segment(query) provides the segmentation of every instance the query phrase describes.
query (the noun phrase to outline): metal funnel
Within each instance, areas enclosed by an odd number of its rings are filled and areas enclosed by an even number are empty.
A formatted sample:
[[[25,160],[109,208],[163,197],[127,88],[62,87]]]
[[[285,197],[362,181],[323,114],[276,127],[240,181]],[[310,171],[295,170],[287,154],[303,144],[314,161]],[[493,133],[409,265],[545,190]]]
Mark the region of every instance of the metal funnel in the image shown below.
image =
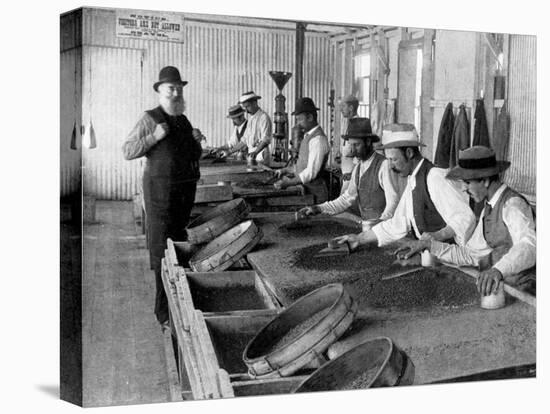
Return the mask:
[[[282,92],[282,90],[292,75],[293,74],[289,72],[273,71],[269,71],[269,73],[272,78],[276,84],[277,88]]]

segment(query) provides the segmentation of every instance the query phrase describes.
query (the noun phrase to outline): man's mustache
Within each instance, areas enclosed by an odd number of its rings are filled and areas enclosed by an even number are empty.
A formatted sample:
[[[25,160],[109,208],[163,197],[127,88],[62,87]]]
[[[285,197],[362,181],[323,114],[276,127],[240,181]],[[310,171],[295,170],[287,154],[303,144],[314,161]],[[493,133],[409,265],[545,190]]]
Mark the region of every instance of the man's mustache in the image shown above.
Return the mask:
[[[394,167],[391,167],[391,170],[396,173],[400,173],[402,171]]]

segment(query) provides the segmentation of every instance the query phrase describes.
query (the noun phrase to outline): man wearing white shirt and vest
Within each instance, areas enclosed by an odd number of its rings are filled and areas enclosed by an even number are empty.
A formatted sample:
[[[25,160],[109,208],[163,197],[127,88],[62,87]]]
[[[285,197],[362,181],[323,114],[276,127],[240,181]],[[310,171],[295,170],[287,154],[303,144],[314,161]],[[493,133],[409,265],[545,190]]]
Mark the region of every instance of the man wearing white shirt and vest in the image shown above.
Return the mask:
[[[371,133],[370,121],[366,118],[354,118],[350,120],[347,134],[343,136],[350,150],[348,158],[356,157],[359,161],[351,173],[351,181],[345,192],[335,200],[312,206],[300,210],[300,214],[305,216],[314,215],[322,213],[332,215],[343,212],[356,203],[363,221],[363,231],[380,221],[391,218],[400,199],[401,195],[397,181],[404,180],[392,171],[388,161],[373,149],[373,144],[380,141],[379,137]]]
[[[341,137],[343,138],[348,132],[348,127],[351,120],[359,117],[357,113],[359,102],[357,98],[353,95],[347,95],[340,101],[340,109],[342,116]],[[354,167],[354,158],[349,156],[350,154],[350,146],[346,139],[341,139],[340,143],[341,163],[342,180],[341,195],[345,192],[349,184],[350,184],[351,174]],[[368,128],[370,133],[372,132],[370,122],[369,120]]]
[[[258,101],[262,97],[251,91],[245,93],[240,97],[239,102],[249,115],[244,139],[247,145],[249,156],[254,160],[261,162],[266,165],[270,165],[271,159],[270,150],[269,146],[272,140],[272,122],[268,114],[259,107]]]
[[[426,248],[443,262],[465,266],[479,266],[481,272],[477,283],[479,291],[484,295],[496,292],[503,281],[510,285],[534,293],[536,286],[534,267],[536,263],[536,226],[530,205],[520,194],[510,188],[499,179],[499,175],[509,167],[510,163],[506,161],[497,161],[493,150],[482,146],[475,146],[459,152],[458,164],[448,173],[447,178],[461,181],[464,189],[476,203],[485,203],[475,230],[465,246],[451,245],[435,241],[424,241],[407,243],[400,249],[406,258]]]
[[[325,167],[328,159],[329,149],[329,145],[327,137],[318,123],[317,116],[318,109],[311,98],[304,97],[296,101],[295,110],[292,114],[296,116],[296,123],[306,132],[300,146],[297,162],[293,167],[293,172],[288,166],[276,171],[277,176],[282,178],[273,185],[277,188],[282,189],[294,185],[302,184],[309,194],[313,194],[316,203],[322,203],[328,199],[328,190],[326,181],[324,177],[326,173]]]
[[[464,245],[469,237],[475,225],[475,217],[470,208],[465,197],[445,178],[446,170],[435,168],[431,162],[421,156],[419,147],[423,146],[413,125],[407,124],[391,124],[384,127],[382,137],[382,146],[393,170],[408,180],[402,196],[392,218],[381,222],[365,232],[338,237],[334,240],[341,244],[347,242],[353,250],[360,245],[377,242],[378,246],[388,245],[409,235],[421,240],[432,239],[443,241],[454,239],[457,244]]]
[[[215,151],[223,157],[226,157],[236,153],[236,159],[244,159],[247,151],[247,145],[244,138],[244,135],[246,131],[248,122],[245,118],[245,110],[239,105],[234,105],[229,108],[227,118],[231,119],[234,127],[230,137],[226,145],[219,148]]]

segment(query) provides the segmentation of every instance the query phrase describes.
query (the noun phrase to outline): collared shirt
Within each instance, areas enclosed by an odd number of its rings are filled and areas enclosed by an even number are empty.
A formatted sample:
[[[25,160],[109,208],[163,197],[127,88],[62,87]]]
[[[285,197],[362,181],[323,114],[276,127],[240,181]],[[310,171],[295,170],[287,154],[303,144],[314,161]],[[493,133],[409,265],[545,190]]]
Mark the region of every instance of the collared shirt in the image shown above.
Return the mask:
[[[255,150],[259,143],[262,142],[271,143],[272,137],[272,123],[268,114],[260,108],[259,108],[256,113],[251,115],[249,113],[247,128],[242,139],[247,144],[249,153]],[[256,158],[259,161],[265,161],[269,162],[270,156],[269,144]]]
[[[237,133],[241,134],[243,127],[247,126],[247,122],[246,121],[241,124],[242,125],[234,126],[234,127],[231,135],[228,141],[228,146],[231,148],[237,145],[240,141],[237,136]],[[240,140],[244,140],[244,136]]]
[[[475,217],[468,204],[466,194],[460,191],[445,177],[447,170],[434,167],[429,170],[427,177],[427,186],[432,202],[443,219],[455,232],[455,241],[460,245],[464,245],[468,239],[475,224]],[[392,218],[382,222],[372,228],[378,240],[378,245],[382,246],[405,237],[412,229],[419,239],[421,235],[418,230],[414,216],[412,192],[416,185],[416,175],[424,160],[423,158],[408,179],[405,189]]]
[[[357,191],[356,177],[358,173],[360,178],[365,174],[372,164],[375,154],[374,152],[367,160],[361,162],[353,169],[349,185],[345,191],[337,199],[323,203],[319,206],[322,213],[333,215],[343,212],[351,206],[357,199],[358,189]],[[399,202],[399,190],[396,185],[396,181],[391,178],[392,172],[388,161],[384,159],[378,173],[378,179],[381,187],[384,191],[386,202],[386,206],[380,217],[381,221],[391,218]]]
[[[310,139],[308,147],[309,151],[307,166],[299,175],[301,182],[305,184],[310,182],[317,177],[323,166],[326,156],[329,152],[328,140],[322,140],[319,135]],[[315,132],[321,126],[317,125],[304,134],[304,139],[314,134]]]
[[[502,218],[511,236],[513,245],[510,249],[493,267],[499,270],[504,277],[516,274],[535,265],[536,261],[536,229],[532,213],[529,206],[518,197],[511,197],[504,205],[502,211]],[[481,259],[489,254],[492,250],[484,238],[483,220],[480,219],[471,237],[465,246],[452,245],[432,240],[430,252],[435,255],[442,261],[461,266],[478,266]],[[494,208],[507,186],[502,184],[488,203]],[[480,217],[484,215],[484,207]]]

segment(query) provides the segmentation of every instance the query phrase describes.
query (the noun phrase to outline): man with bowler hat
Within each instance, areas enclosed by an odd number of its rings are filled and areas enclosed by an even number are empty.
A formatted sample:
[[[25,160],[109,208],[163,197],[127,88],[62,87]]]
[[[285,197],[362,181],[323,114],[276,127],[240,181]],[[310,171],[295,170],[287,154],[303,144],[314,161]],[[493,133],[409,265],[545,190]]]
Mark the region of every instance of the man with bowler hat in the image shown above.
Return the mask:
[[[475,230],[465,246],[450,245],[436,241],[422,241],[406,244],[400,249],[406,258],[426,248],[443,262],[459,265],[480,267],[481,272],[477,282],[478,289],[484,296],[497,291],[501,283],[505,282],[520,289],[535,293],[536,281],[534,267],[536,263],[536,227],[531,207],[525,198],[502,182],[498,176],[511,165],[506,161],[497,161],[493,150],[483,146],[474,146],[459,152],[458,165],[449,171],[447,178],[461,181],[464,191],[477,203],[483,202],[484,206]]]
[[[202,148],[200,142],[204,137],[198,129],[194,129],[184,113],[185,106],[181,90],[188,82],[182,80],[178,69],[172,66],[161,68],[158,81],[154,83],[153,88],[158,95],[159,104],[156,108],[144,112],[122,146],[125,159],[130,160],[145,156],[146,162],[143,174],[143,190],[147,228],[147,238],[150,255],[150,264],[155,273],[156,293],[154,312],[159,323],[164,327],[168,319],[168,305],[161,278],[161,262],[166,246],[166,239],[185,240],[186,236],[185,230],[194,202],[197,182],[200,177],[199,160],[202,154]]]
[[[387,245],[408,236],[417,239],[433,239],[443,241],[454,239],[457,244],[464,245],[468,239],[475,225],[475,218],[464,196],[445,176],[446,170],[435,168],[430,161],[422,157],[419,147],[424,146],[419,140],[415,127],[410,124],[390,124],[383,128],[381,149],[383,149],[392,169],[407,180],[407,184],[392,218],[381,222],[365,232],[338,237],[334,240],[339,244],[347,242],[352,249],[364,244],[377,242],[379,246]]]
[[[348,158],[355,157],[360,161],[352,170],[350,183],[346,190],[337,199],[317,205],[310,206],[299,211],[301,215],[308,216],[322,213],[332,215],[346,211],[352,205],[356,204],[363,220],[363,231],[378,222],[392,217],[401,196],[400,188],[395,184],[398,179],[395,172],[391,170],[389,163],[383,156],[374,151],[373,144],[380,141],[379,137],[371,132],[370,123],[367,118],[354,118],[349,120],[349,126],[346,134],[342,138],[347,141],[347,146],[349,150]]]
[[[329,150],[329,145],[327,137],[318,123],[317,116],[318,109],[311,98],[305,97],[297,100],[294,111],[292,115],[296,116],[296,122],[302,129],[305,133],[299,149],[298,158],[296,164],[291,167],[286,167],[276,171],[277,177],[281,179],[273,185],[280,190],[290,186],[302,184],[309,193],[314,195],[315,203],[321,203],[328,200],[327,173],[325,169],[328,158]]]

